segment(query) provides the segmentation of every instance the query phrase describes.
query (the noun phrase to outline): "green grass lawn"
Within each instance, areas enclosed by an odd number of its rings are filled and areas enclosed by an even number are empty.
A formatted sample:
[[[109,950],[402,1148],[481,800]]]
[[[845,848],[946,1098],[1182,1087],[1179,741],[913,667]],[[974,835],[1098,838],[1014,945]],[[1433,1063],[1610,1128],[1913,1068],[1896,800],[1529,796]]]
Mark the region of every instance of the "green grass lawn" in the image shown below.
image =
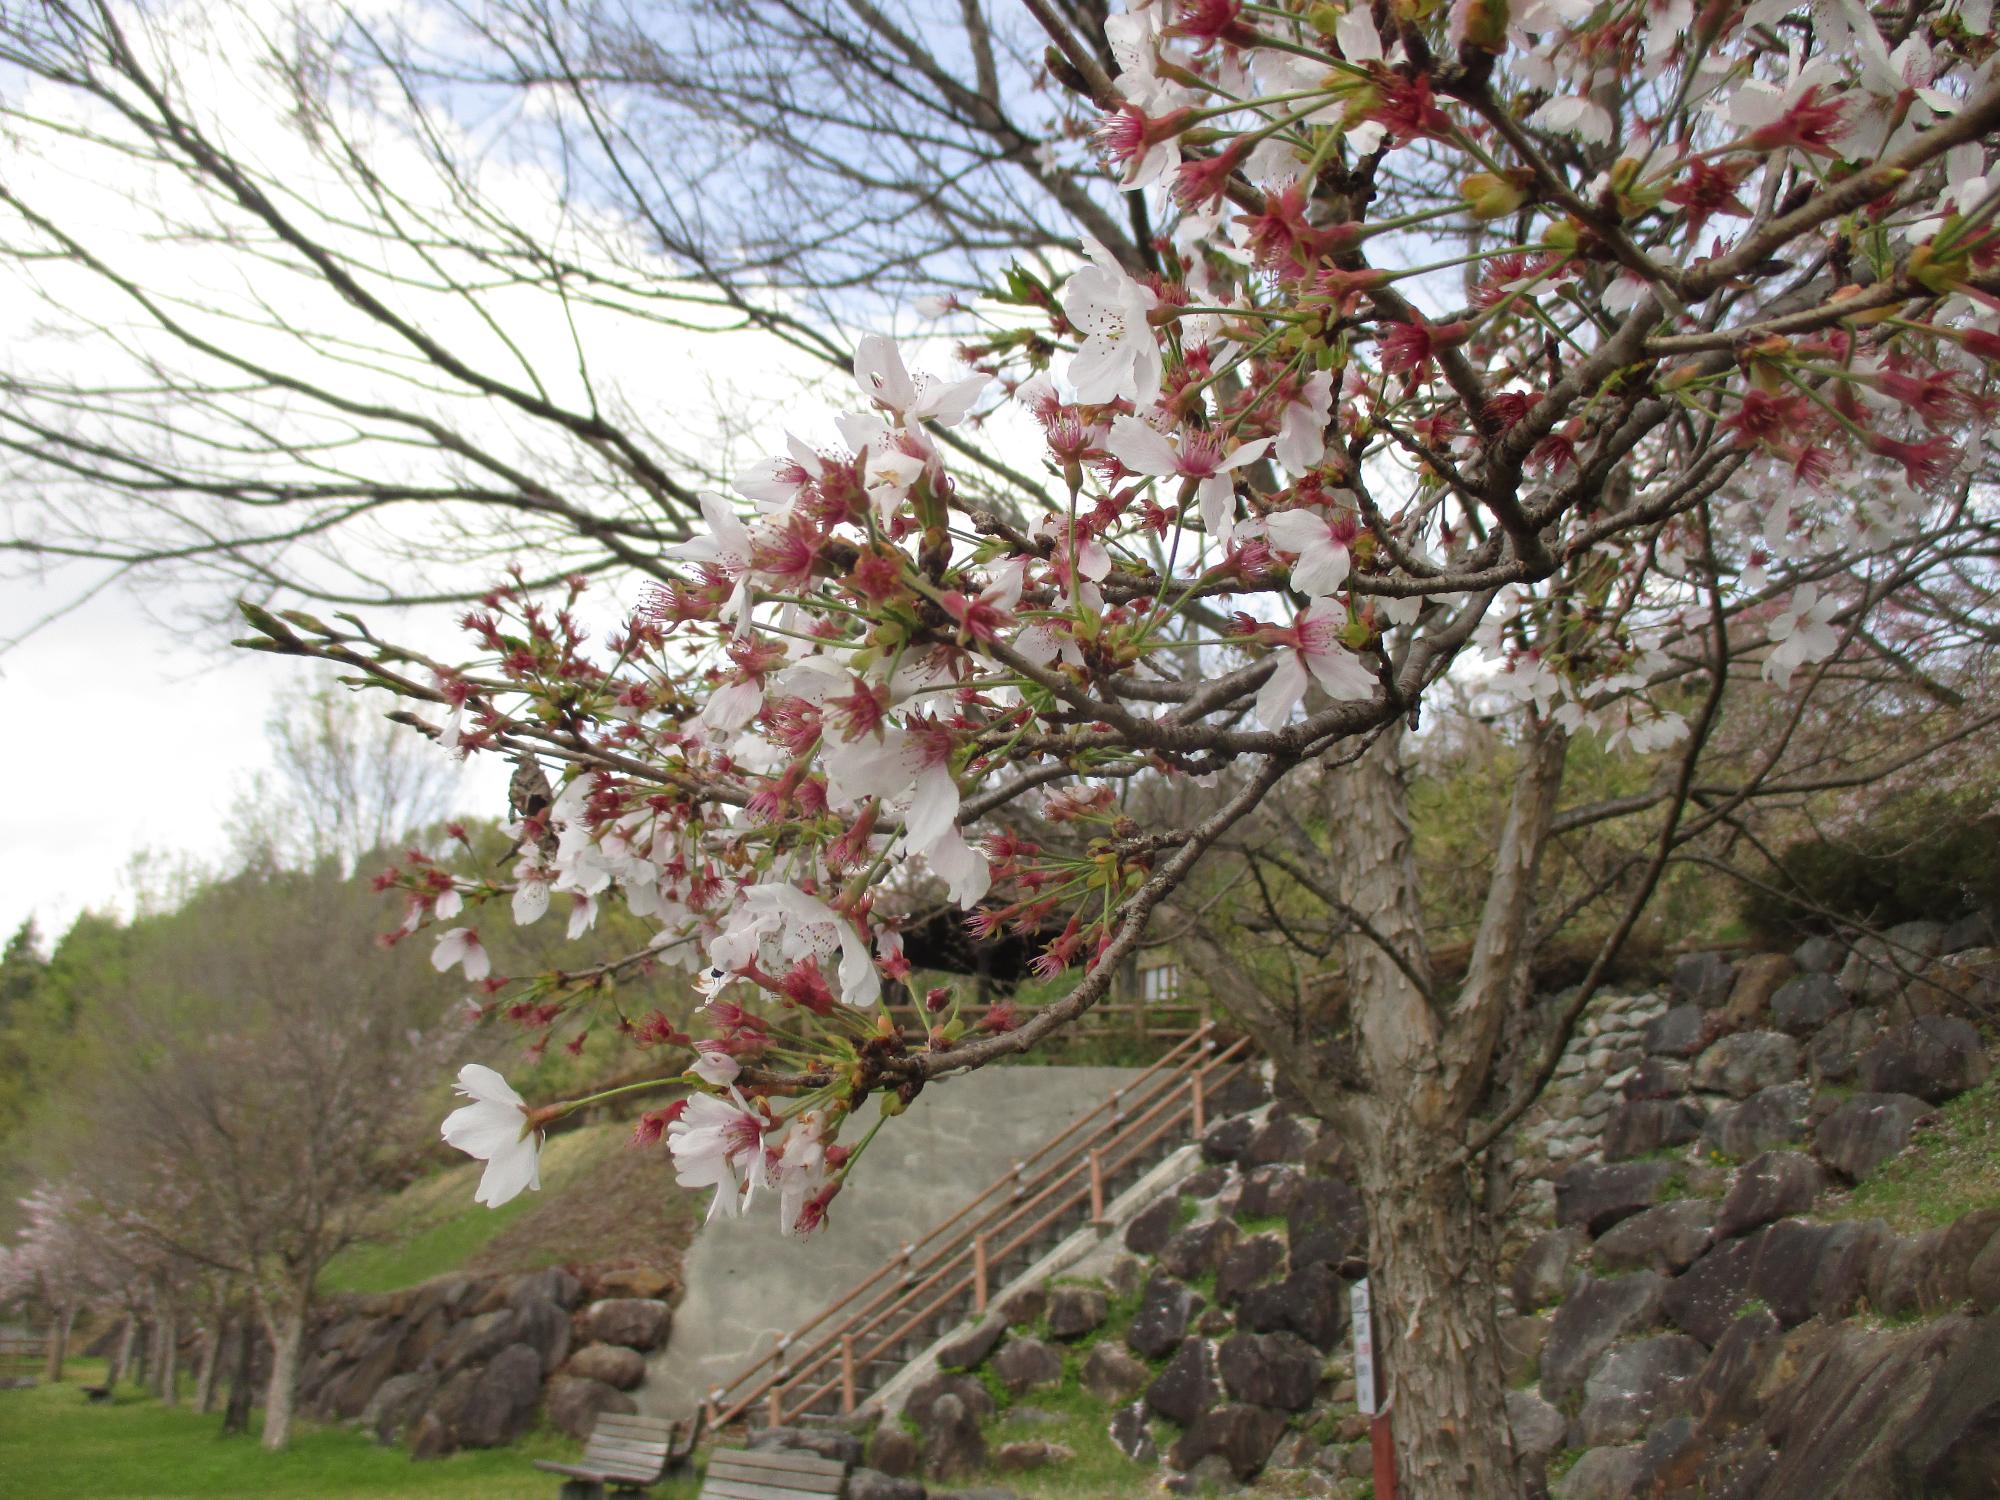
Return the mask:
[[[0,1494],[11,1500],[176,1500],[180,1497],[241,1497],[250,1500],[554,1500],[560,1479],[532,1469],[533,1458],[573,1459],[580,1446],[557,1435],[537,1432],[509,1449],[462,1453],[418,1464],[403,1449],[381,1447],[360,1433],[301,1422],[286,1453],[266,1454],[253,1436],[221,1439],[219,1415],[201,1416],[184,1406],[171,1410],[128,1386],[108,1406],[87,1405],[79,1387],[103,1379],[103,1362],[78,1361],[60,1385],[0,1391]],[[661,1500],[687,1500],[696,1488],[692,1480],[652,1491]]]

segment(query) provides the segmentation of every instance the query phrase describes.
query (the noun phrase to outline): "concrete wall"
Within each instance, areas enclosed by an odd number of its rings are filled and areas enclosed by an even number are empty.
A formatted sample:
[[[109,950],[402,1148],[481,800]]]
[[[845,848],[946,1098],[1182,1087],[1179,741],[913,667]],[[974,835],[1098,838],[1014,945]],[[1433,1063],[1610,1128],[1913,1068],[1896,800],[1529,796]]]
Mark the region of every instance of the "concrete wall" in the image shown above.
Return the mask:
[[[1007,1066],[931,1085],[904,1116],[883,1127],[830,1212],[828,1226],[809,1240],[786,1240],[777,1233],[775,1203],[753,1206],[744,1219],[719,1219],[701,1231],[684,1262],[685,1290],[666,1349],[651,1358],[645,1383],[633,1394],[647,1413],[675,1417],[691,1413],[709,1389],[725,1381],[831,1300],[900,1252],[901,1246],[944,1219],[1029,1153],[1139,1075],[1131,1069]]]

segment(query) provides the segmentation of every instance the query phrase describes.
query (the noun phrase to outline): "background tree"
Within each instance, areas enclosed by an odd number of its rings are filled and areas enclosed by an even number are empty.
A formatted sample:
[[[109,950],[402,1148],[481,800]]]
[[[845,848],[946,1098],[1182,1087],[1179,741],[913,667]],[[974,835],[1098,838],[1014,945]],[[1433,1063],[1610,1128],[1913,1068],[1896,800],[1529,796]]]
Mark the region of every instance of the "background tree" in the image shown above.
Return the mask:
[[[92,563],[155,578],[200,576],[249,593],[355,604],[478,598],[503,565],[531,557],[537,581],[616,570],[664,578],[660,550],[688,535],[698,484],[728,477],[744,432],[776,427],[794,389],[849,361],[854,333],[912,294],[978,287],[1011,257],[1072,245],[1078,222],[1137,267],[1147,263],[1153,226],[1142,203],[1115,194],[1081,142],[1081,111],[1044,87],[1033,20],[1009,4],[433,5],[398,21],[329,7],[24,3],[0,6],[0,57],[14,70],[0,97],[16,168],[0,196],[0,255],[59,342],[25,343],[0,391],[10,554],[24,571]],[[962,481],[1002,495],[1040,483],[959,439],[982,459]],[[77,195],[76,179],[107,184],[109,201]]]
[[[409,833],[442,823],[454,808],[459,777],[452,760],[370,711],[350,692],[328,682],[281,694],[265,726],[274,764],[240,795],[231,818],[233,838],[242,860],[262,859],[287,868],[311,868],[327,860],[343,875],[350,875],[364,858],[381,856]]]
[[[783,1129],[785,1224],[810,1228],[852,1166],[829,1147],[869,1092],[904,1102],[928,1081],[1026,1049],[1090,1009],[1154,918],[1206,874],[1263,876],[1270,844],[1231,848],[1314,796],[1277,902],[1314,901],[1325,931],[1294,947],[1340,955],[1349,1011],[1301,1026],[1246,984],[1240,1012],[1307,1099],[1355,1144],[1412,1492],[1450,1495],[1512,1472],[1494,1341],[1484,1166],[1545,1078],[1575,1011],[1531,1012],[1525,982],[1553,841],[1623,815],[1651,819],[1603,871],[1612,916],[1582,994],[1622,948],[1671,862],[1798,768],[1794,732],[1718,784],[1701,773],[1746,660],[1783,690],[1855,668],[1885,682],[1908,653],[1878,627],[1907,598],[1941,602],[1942,654],[1989,640],[1991,523],[1982,437],[1961,452],[1950,423],[1991,408],[1992,198],[1983,143],[2000,116],[1976,28],[1946,8],[1619,10],[1158,6],[1085,28],[1035,2],[1062,83],[1088,103],[1129,186],[1172,182],[1175,232],[1092,249],[1087,269],[1013,267],[970,354],[1006,380],[1044,427],[1046,479],[946,455],[978,395],[956,381],[917,382],[884,343],[862,339],[845,450],[795,450],[739,479],[757,525],[689,493],[577,358],[539,365],[485,278],[563,289],[586,351],[599,312],[693,306],[616,271],[634,216],[611,215],[610,251],[550,260],[490,230],[411,243],[372,211],[313,219],[281,177],[218,143],[171,67],[172,27],[130,36],[111,11],[51,10],[15,42],[24,75],[104,109],[95,139],[181,173],[240,241],[340,296],[293,319],[348,363],[280,366],[204,335],[125,273],[16,191],[22,255],[57,254],[118,292],[174,353],[151,383],[94,391],[25,426],[30,453],[93,487],[254,502],[314,531],[416,500],[511,515],[534,572],[469,617],[480,658],[462,665],[387,643],[361,626],[251,610],[262,644],[372,673],[467,749],[541,753],[576,772],[524,822],[515,878],[409,876],[419,921],[504,900],[531,919],[557,894],[584,923],[613,883],[670,954],[701,950],[719,985],[783,1011],[783,1035],[727,999],[716,1039],[751,1099],[705,1092],[672,1138],[687,1175],[729,1187],[769,1166],[720,1143]],[[1478,643],[1517,706],[1507,742],[1520,761],[1463,981],[1440,983],[1407,826],[1406,749]],[[971,1036],[949,1006],[924,1036],[850,1019],[902,965],[873,878],[894,863],[936,881],[985,930],[1045,931],[1042,972],[1081,977],[1016,1028]],[[265,421],[241,420],[193,466],[127,441],[48,435],[147,431],[145,401],[198,406],[224,383],[182,373],[213,360],[252,397],[300,414],[274,464]],[[334,161],[366,160],[338,89],[375,73],[368,47],[282,53],[274,72]],[[622,567],[664,580],[662,592],[593,656],[575,596],[544,602],[530,585],[561,570]],[[1628,753],[1673,756],[1633,800],[1562,805],[1570,741],[1588,731]],[[537,1025],[572,1026],[608,1004],[613,964],[518,976],[508,1005]],[[1120,790],[1216,778],[1164,827],[1125,821]],[[447,80],[389,40],[376,49],[420,123]],[[882,29],[849,67],[949,97]],[[402,302],[442,289],[487,359],[468,362]],[[283,531],[194,547],[270,585]],[[411,446],[448,455],[446,480],[385,483],[373,460]],[[585,89],[558,87],[560,127],[611,159]],[[488,942],[469,924],[440,933],[434,962],[488,968]],[[553,434],[553,458],[487,438],[495,411]],[[374,172],[360,196],[409,214],[395,174]],[[354,396],[347,379],[402,381],[392,411]]]

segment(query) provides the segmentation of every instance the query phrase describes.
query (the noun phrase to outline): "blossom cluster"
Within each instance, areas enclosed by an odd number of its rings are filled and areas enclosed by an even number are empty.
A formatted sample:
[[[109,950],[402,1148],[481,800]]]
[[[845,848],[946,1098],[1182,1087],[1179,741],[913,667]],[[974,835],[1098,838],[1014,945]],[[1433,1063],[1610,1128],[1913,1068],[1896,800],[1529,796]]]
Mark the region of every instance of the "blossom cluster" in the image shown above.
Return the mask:
[[[1105,168],[1165,231],[1116,248],[1085,236],[1066,275],[1017,266],[948,349],[864,337],[854,355],[855,399],[823,443],[799,438],[700,502],[700,522],[619,632],[592,646],[575,610],[504,586],[464,621],[480,655],[394,685],[443,708],[438,737],[460,753],[546,753],[567,779],[521,821],[509,879],[404,871],[411,928],[436,925],[434,956],[544,1030],[608,1000],[605,975],[495,976],[473,919],[535,923],[558,905],[578,937],[611,892],[659,934],[645,961],[684,970],[712,1034],[695,1041],[660,1017],[620,1017],[635,1043],[675,1048],[690,1096],[641,1122],[724,1213],[774,1192],[788,1233],[821,1223],[853,1156],[836,1138],[870,1093],[896,1114],[931,1077],[982,1061],[1081,1012],[1219,833],[1300,764],[1421,709],[1426,689],[1455,669],[1501,700],[1642,754],[1675,744],[1688,656],[1720,626],[1775,689],[1836,654],[1867,570],[1961,504],[1986,465],[2000,343],[1996,51],[1984,0],[1879,15],[1857,0],[1618,4],[1543,0],[1247,5],[1235,0],[1152,0],[1110,18],[1105,35],[1119,66],[1088,103]],[[954,989],[919,990],[903,939],[931,907],[1036,945],[1036,973],[1077,979],[1049,1014],[971,1020]],[[489,1159],[488,1202],[533,1184],[537,1114],[496,1078],[474,1077],[446,1138]],[[1122,804],[1139,781],[1213,785],[1208,811],[1181,828],[1140,830]],[[961,458],[1006,406],[1031,417],[1038,452],[982,464]],[[358,641],[323,630],[311,650],[355,661]]]

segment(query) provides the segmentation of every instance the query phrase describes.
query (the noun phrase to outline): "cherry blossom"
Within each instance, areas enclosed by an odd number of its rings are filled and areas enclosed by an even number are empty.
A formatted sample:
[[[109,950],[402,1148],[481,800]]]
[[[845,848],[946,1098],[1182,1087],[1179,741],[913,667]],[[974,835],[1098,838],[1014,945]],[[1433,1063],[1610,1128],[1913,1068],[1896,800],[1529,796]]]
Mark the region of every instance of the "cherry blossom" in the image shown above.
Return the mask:
[[[1066,317],[1085,336],[1081,347],[1070,362],[1067,375],[1079,401],[1095,405],[1123,399],[1145,407],[1159,395],[1163,367],[1161,354],[1147,320],[1159,301],[1156,294],[1130,277],[1099,242],[1085,237],[1081,245],[1090,264],[1067,279],[1061,303]]]
[[[1104,446],[1134,473],[1156,476],[1173,476],[1195,481],[1196,500],[1207,533],[1226,544],[1235,524],[1232,472],[1263,457],[1272,440],[1260,439],[1225,450],[1223,438],[1211,430],[1182,431],[1177,444],[1153,425],[1137,417],[1122,414],[1115,418]]]
[[[448,1115],[441,1126],[442,1139],[449,1145],[487,1163],[475,1193],[475,1201],[495,1209],[527,1189],[539,1189],[539,1153],[542,1135],[532,1124],[524,1101],[496,1070],[477,1063],[464,1065],[457,1078],[456,1093],[473,1101]]]
[[[486,979],[491,972],[490,958],[475,928],[465,927],[450,930],[440,934],[435,942],[431,956],[432,967],[442,973],[460,966],[466,979],[475,982]]]
[[[1309,679],[1335,700],[1365,698],[1377,691],[1376,679],[1341,640],[1346,624],[1341,611],[1318,602],[1298,615],[1291,628],[1270,632],[1273,643],[1289,646],[1254,701],[1257,720],[1269,729],[1281,728],[1304,695]]]
[[[668,1126],[667,1144],[675,1165],[677,1182],[685,1188],[716,1188],[707,1216],[710,1222],[726,1213],[739,1216],[749,1205],[756,1188],[767,1183],[765,1136],[770,1121],[749,1107],[741,1094],[731,1087],[726,1098],[703,1093],[690,1096],[685,1112]]]
[[[1804,584],[1795,589],[1788,604],[1770,623],[1767,634],[1775,644],[1763,663],[1762,676],[1784,690],[1789,688],[1793,673],[1799,666],[1830,657],[1839,647],[1839,635],[1832,624],[1839,605],[1834,598],[1822,598],[1813,584]]]

